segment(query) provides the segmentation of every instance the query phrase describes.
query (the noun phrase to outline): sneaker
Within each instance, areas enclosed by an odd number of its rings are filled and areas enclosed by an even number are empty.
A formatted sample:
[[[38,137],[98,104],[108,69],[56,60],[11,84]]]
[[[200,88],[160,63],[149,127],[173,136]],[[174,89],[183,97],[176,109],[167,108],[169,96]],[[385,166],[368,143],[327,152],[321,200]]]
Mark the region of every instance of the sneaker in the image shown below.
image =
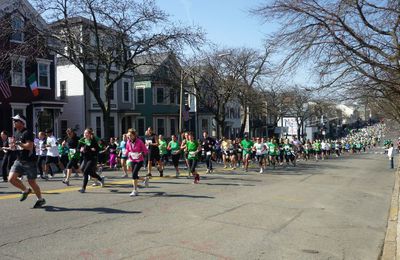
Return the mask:
[[[42,199],[37,200],[33,207],[34,208],[42,208],[46,203],[45,199],[42,198]]]
[[[147,189],[149,186],[149,177],[145,177],[144,182],[143,180],[143,184]]]
[[[97,182],[97,181],[92,184],[93,187],[101,185]]]
[[[228,168],[226,167],[228,166],[224,166],[224,169]]]
[[[20,199],[21,202],[25,200],[26,200],[26,199],[28,196],[32,191],[29,187],[27,192],[23,191],[25,192],[22,192]]]
[[[137,190],[133,190],[130,194],[129,196],[131,197],[136,196],[138,195],[138,191]]]
[[[178,178],[180,174],[179,172],[176,172],[176,178]]]
[[[70,186],[69,180],[64,180],[61,182],[68,186]]]
[[[163,170],[161,170],[160,173],[160,177],[163,177]]]
[[[100,186],[103,187],[105,186],[104,181],[105,183],[105,178],[103,177],[100,182]]]
[[[75,173],[74,176],[74,177],[78,178],[76,177],[79,177],[79,174],[77,173]]]
[[[206,171],[206,174],[209,174],[210,172],[210,170],[208,168]]]
[[[120,177],[124,178],[128,178],[128,174],[124,174]]]
[[[84,190],[86,189],[81,188],[83,189],[78,190],[78,192],[83,193],[87,192]]]
[[[45,180],[49,180],[48,179],[47,175],[41,175],[40,178]]]
[[[149,173],[145,176],[148,177],[152,177],[152,175],[153,174]]]
[[[261,168],[259,172],[261,175],[263,173],[263,169]]]

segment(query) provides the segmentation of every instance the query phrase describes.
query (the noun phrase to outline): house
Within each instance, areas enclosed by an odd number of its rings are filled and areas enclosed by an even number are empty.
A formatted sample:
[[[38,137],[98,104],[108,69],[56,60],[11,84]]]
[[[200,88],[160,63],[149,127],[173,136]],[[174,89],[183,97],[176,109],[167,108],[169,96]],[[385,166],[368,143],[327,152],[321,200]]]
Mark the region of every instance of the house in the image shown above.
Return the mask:
[[[12,115],[19,114],[26,116],[27,120],[27,127],[35,132],[42,131],[47,128],[53,128],[56,134],[60,132],[59,118],[63,111],[63,107],[65,103],[57,99],[56,94],[56,59],[54,53],[51,52],[48,44],[41,32],[48,26],[44,20],[27,0],[0,0],[0,78],[2,89],[0,92],[0,130],[6,130],[12,133],[13,129],[12,123],[10,119]]]
[[[151,126],[156,134],[161,134],[168,137],[173,134],[178,134],[179,128],[179,104],[180,106],[179,70],[180,66],[174,54],[172,53],[161,53],[150,56],[146,55],[137,57],[137,62],[143,64],[149,64],[140,66],[135,72],[135,80],[134,84],[135,94],[135,111],[140,114],[135,117],[135,126],[140,136],[143,136],[147,127]]]
[[[81,70],[60,54],[58,57],[57,70],[58,80],[57,84],[58,88],[57,94],[60,99],[68,102],[64,107],[64,113],[60,116],[60,120],[63,130],[70,127],[76,130],[78,134],[82,134],[86,127],[91,127],[97,136],[104,137],[104,132],[103,113],[93,93],[89,88]],[[136,115],[133,88],[133,72],[126,72],[122,78],[115,82],[110,95],[110,121],[108,126],[110,130],[109,136],[119,136],[123,133],[126,133],[127,129],[135,126]],[[82,42],[92,43],[93,34],[91,32],[92,21],[82,17],[75,17],[67,19],[70,26],[80,32]],[[100,71],[100,75],[96,90],[102,100],[105,101],[105,71]],[[92,78],[96,78],[96,66],[88,58],[83,65],[84,69]],[[62,22],[58,21],[52,24],[55,31],[61,32],[63,28]],[[118,68],[114,65],[111,71],[111,75],[118,73]],[[111,31],[104,26],[105,31]]]

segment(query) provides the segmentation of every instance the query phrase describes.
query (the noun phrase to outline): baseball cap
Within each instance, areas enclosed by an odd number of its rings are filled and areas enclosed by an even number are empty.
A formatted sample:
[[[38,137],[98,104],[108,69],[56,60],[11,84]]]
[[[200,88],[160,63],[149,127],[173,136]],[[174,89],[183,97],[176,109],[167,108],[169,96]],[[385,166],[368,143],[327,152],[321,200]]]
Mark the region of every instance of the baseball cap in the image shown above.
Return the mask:
[[[15,121],[21,121],[25,126],[26,124],[26,118],[22,115],[18,114],[13,117],[11,118]]]

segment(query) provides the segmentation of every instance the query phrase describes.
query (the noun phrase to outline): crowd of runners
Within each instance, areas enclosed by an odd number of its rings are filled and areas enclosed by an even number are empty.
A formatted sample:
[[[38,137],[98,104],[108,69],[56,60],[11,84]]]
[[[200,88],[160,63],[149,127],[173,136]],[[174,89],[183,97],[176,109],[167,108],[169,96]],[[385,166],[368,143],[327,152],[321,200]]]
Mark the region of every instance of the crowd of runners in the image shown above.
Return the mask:
[[[104,186],[103,169],[107,168],[122,173],[121,177],[126,178],[131,174],[133,189],[130,196],[138,195],[139,182],[145,187],[149,187],[149,181],[153,175],[153,169],[156,169],[160,177],[164,177],[164,170],[167,165],[172,165],[175,170],[175,177],[179,178],[182,172],[187,171],[187,178],[192,178],[194,184],[200,183],[200,175],[197,168],[199,162],[204,162],[206,167],[206,174],[213,173],[213,164],[220,164],[227,170],[248,172],[250,168],[254,168],[261,174],[279,167],[295,167],[299,161],[313,160],[318,161],[340,156],[347,153],[361,153],[378,145],[384,136],[385,124],[378,124],[349,132],[344,138],[330,139],[299,140],[295,135],[289,138],[261,137],[250,137],[246,134],[241,138],[225,138],[217,139],[210,137],[205,130],[202,134],[202,138],[196,140],[192,132],[186,132],[179,136],[173,135],[167,138],[162,135],[156,135],[150,126],[143,137],[139,137],[134,129],[130,129],[120,138],[112,138],[107,142],[96,136],[91,128],[85,129],[83,136],[78,137],[73,129],[67,129],[65,139],[56,139],[51,128],[35,135],[26,128],[26,119],[22,116],[18,115],[13,117],[14,126],[16,130],[15,136],[9,136],[7,132],[1,131],[2,174],[4,183],[8,181],[22,191],[21,202],[33,191],[39,197],[34,207],[41,207],[46,203],[41,194],[40,189],[36,182],[36,178],[47,180],[51,179],[56,172],[63,172],[63,183],[69,187],[72,174],[76,177],[83,175],[82,187],[78,192],[85,193],[90,178],[95,183],[91,184]],[[27,188],[22,181],[25,174],[31,187]],[[400,138],[397,145],[400,147]]]

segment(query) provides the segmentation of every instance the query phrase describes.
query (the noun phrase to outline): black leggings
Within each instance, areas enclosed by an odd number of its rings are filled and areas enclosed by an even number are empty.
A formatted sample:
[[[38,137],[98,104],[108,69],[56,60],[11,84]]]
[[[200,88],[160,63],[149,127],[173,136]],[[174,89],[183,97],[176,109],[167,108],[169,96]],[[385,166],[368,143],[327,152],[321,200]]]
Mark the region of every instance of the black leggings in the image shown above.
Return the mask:
[[[94,178],[99,179],[97,180],[102,181],[102,179],[96,172],[97,160],[87,160],[89,161],[84,160],[82,169],[84,174],[83,186],[81,187],[84,189],[86,189],[87,184],[89,175]]]
[[[133,162],[131,163],[132,167],[132,179],[135,180],[139,179],[139,173],[140,169],[143,165],[143,161],[139,161],[141,162]]]
[[[191,173],[194,173],[196,171],[197,163],[198,163],[197,160],[190,160],[189,158],[188,162],[189,160],[189,169]]]
[[[174,167],[178,167],[179,164],[180,154],[179,152],[178,154],[172,155],[172,160]]]

